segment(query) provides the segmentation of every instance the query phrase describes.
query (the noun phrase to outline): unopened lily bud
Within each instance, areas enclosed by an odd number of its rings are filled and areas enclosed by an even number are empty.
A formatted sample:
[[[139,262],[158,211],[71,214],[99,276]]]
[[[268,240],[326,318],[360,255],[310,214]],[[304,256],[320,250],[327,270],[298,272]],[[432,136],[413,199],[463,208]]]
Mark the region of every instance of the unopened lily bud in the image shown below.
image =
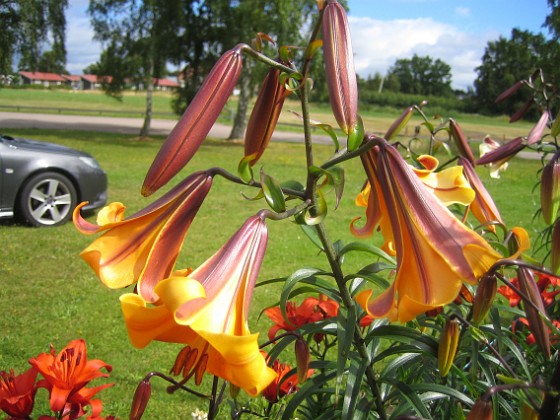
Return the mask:
[[[544,111],[539,120],[536,124],[531,130],[527,137],[527,145],[529,146],[537,142],[542,138],[544,131],[548,124],[549,120],[549,111]]]
[[[467,159],[475,167],[476,163],[474,156],[467,139],[466,136],[456,121],[450,118],[450,126],[449,124],[450,133],[455,143],[460,155]]]
[[[306,380],[308,375],[310,362],[310,353],[309,348],[306,341],[300,336],[295,343],[295,353],[296,357],[297,369],[298,382],[301,386]]]
[[[551,268],[552,272],[556,275],[560,275],[560,219],[558,219],[555,224],[552,231],[551,240]]]
[[[510,87],[503,92],[496,98],[495,103],[500,103],[514,94],[520,89],[521,89],[526,82],[525,80],[520,80]]]
[[[541,209],[544,220],[548,225],[552,224],[556,218],[557,213],[560,206],[560,164],[558,161],[560,154],[558,151],[543,169],[541,176],[541,193],[540,197],[541,203]]]
[[[268,145],[277,123],[285,99],[290,93],[285,84],[280,82],[279,77],[281,71],[275,68],[271,68],[263,82],[247,125],[245,137],[245,157],[255,154],[255,156],[248,165],[252,166],[256,163],[263,153]]]
[[[502,164],[511,158],[525,147],[523,140],[520,136],[504,144],[496,149],[489,152],[480,157],[477,161],[477,165],[482,165],[494,163],[498,163]]]
[[[142,188],[142,195],[148,196],[164,185],[187,164],[194,155],[218,118],[228,99],[232,93],[241,72],[242,64],[242,50],[247,45],[241,44],[223,54],[214,66],[204,81],[200,89],[186,110],[165,141],[152,164],[145,178]]]
[[[480,281],[476,291],[472,308],[472,316],[471,320],[473,324],[478,325],[485,319],[493,303],[497,290],[497,281],[495,276],[484,275]]]
[[[550,339],[548,327],[538,312],[545,314],[544,303],[537,284],[530,269],[523,267],[519,267],[518,272],[518,278],[520,290],[522,293],[522,299],[524,303],[524,308],[528,322],[529,329],[535,338],[535,342],[546,355],[550,358]]]
[[[441,377],[446,377],[451,369],[457,351],[460,334],[460,325],[457,318],[449,318],[446,323],[440,335],[440,340],[438,348],[438,367]]]
[[[347,136],[357,130],[358,118],[358,91],[350,33],[346,12],[341,4],[334,0],[330,0],[325,7],[322,23],[322,32],[325,68],[330,101],[334,116],[340,128]]]
[[[476,402],[467,416],[466,420],[493,420],[493,411],[492,402],[484,397],[479,398]]]
[[[412,116],[414,111],[414,107],[408,107],[401,115],[397,120],[395,120],[386,133],[384,138],[389,141],[400,133],[400,132],[406,125]]]
[[[513,114],[511,116],[509,120],[510,124],[516,122],[524,117],[535,103],[534,99],[532,98],[531,98],[519,109]]]
[[[151,394],[151,385],[148,378],[141,381],[136,389],[133,399],[129,419],[132,420],[137,420],[141,419],[143,415],[149,401]]]

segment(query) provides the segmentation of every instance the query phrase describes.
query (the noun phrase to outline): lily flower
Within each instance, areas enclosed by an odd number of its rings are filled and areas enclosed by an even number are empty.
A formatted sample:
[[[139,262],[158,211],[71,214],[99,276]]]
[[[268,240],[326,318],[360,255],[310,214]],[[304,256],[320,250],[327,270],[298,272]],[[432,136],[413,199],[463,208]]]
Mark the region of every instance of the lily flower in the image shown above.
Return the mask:
[[[271,366],[272,368],[277,374],[276,378],[264,389],[262,394],[268,402],[273,404],[278,402],[282,398],[297,391],[299,383],[298,374],[296,373],[288,375],[292,369],[290,365],[286,363],[282,363],[277,359],[275,359]],[[309,378],[314,372],[312,369],[308,369],[306,378]],[[270,364],[269,358],[266,353],[262,352],[268,363]]]
[[[475,217],[480,223],[485,224],[490,231],[495,232],[495,226],[489,223],[496,222],[503,224],[500,214],[491,196],[486,189],[483,184],[471,163],[467,158],[460,157],[458,163],[463,167],[463,171],[466,177],[475,193],[474,199],[469,207]]]
[[[207,172],[197,172],[187,178],[156,201],[128,218],[124,218],[124,206],[120,203],[113,203],[101,210],[98,216],[98,224],[92,224],[81,217],[80,210],[84,203],[80,204],[74,212],[74,224],[80,232],[87,234],[104,233],[85,249],[80,255],[91,267],[104,284],[110,288],[122,288],[137,282],[139,294],[148,302],[153,302],[158,299],[153,290],[158,281],[170,275],[188,229],[196,214],[212,185],[212,175]]]
[[[376,200],[380,217],[380,226],[387,248],[394,249],[397,259],[397,268],[394,282],[389,288],[378,296],[372,297],[373,292],[369,290],[360,292],[355,299],[374,318],[384,317],[402,322],[406,322],[427,311],[440,307],[453,301],[461,290],[463,283],[476,284],[478,280],[501,256],[479,235],[461,223],[433,193],[421,181],[395,148],[382,139],[378,139],[379,144],[363,155],[362,159],[370,184],[375,186]]]
[[[43,353],[29,361],[32,366],[36,368],[45,380],[39,382],[39,386],[48,389],[50,393],[50,406],[52,410],[58,412],[63,410],[68,403],[78,405],[80,411],[84,405],[92,405],[94,417],[101,412],[101,402],[97,400],[92,400],[93,396],[102,390],[114,384],[106,384],[91,388],[84,388],[88,383],[94,379],[101,377],[108,377],[109,375],[101,372],[102,367],[109,373],[113,368],[100,360],[88,360],[85,341],[81,339],[72,341],[57,355],[53,347],[49,353]]]
[[[204,372],[218,376],[243,389],[251,396],[259,394],[276,377],[276,373],[268,367],[259,349],[258,334],[251,334],[247,324],[247,315],[252,294],[266,248],[268,235],[265,222],[259,214],[250,218],[228,242],[198,268],[186,275],[174,275],[157,284],[155,291],[161,299],[152,307],[139,295],[132,293],[121,296],[121,304],[131,343],[138,348],[143,348],[153,340],[186,344],[188,348],[181,363],[177,363],[173,370],[179,371],[179,365],[183,365],[183,374],[186,380],[194,375],[198,382]]]
[[[446,206],[456,203],[468,206],[475,200],[476,196],[475,192],[464,175],[462,166],[454,166],[435,172],[439,165],[438,159],[429,155],[421,155],[416,159],[418,164],[423,168],[417,168],[409,165],[410,169],[414,172],[420,181]],[[357,197],[355,201],[356,205],[367,208],[366,213],[367,220],[365,224],[362,228],[355,227],[356,221],[360,219],[359,217],[352,220],[350,228],[353,234],[358,237],[364,237],[371,236],[377,227],[381,225],[381,210],[374,196],[379,197],[382,192],[378,191],[372,196],[370,182],[368,181],[362,191]],[[388,241],[383,245],[383,249],[394,256],[395,250]],[[387,222],[382,227],[387,233],[390,229]]]
[[[289,331],[293,331],[304,325],[310,324],[322,320],[337,316],[339,305],[337,302],[322,295],[319,299],[314,297],[308,297],[299,306],[292,302],[287,302],[286,309],[287,319],[285,319],[279,306],[266,309],[264,312],[266,316],[274,322],[274,325],[269,329],[268,336],[270,340],[274,340],[276,335],[280,330]],[[320,342],[323,336],[315,336],[315,341]]]
[[[247,125],[245,137],[245,157],[254,155],[253,159],[249,162],[252,167],[261,157],[269,143],[276,126],[285,99],[291,93],[279,79],[280,73],[279,69],[271,68],[263,82]]]
[[[329,0],[323,11],[322,33],[325,69],[330,101],[334,116],[340,128],[346,135],[350,135],[356,130],[358,119],[358,91],[350,32],[346,13],[342,5],[335,0]]]
[[[466,136],[459,125],[454,119],[450,119],[450,123],[449,128],[451,136],[453,139],[459,152],[460,156],[466,159],[474,166],[475,164],[475,159],[473,153]]]
[[[11,418],[21,419],[30,418],[34,405],[34,400],[37,389],[35,383],[38,372],[33,366],[25,372],[16,376],[12,369],[10,372],[0,371],[0,410],[4,411]]]
[[[142,188],[142,195],[148,196],[165,184],[190,161],[210,131],[231,95],[242,70],[242,51],[247,45],[240,44],[228,51],[221,56],[205,79],[200,89],[162,146],[151,166],[145,178]]]

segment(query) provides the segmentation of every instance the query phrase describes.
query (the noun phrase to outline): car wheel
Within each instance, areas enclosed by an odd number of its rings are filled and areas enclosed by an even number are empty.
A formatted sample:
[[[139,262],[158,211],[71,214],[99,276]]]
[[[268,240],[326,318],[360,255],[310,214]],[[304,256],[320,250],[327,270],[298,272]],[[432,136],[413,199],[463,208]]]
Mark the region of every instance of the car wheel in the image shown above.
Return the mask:
[[[30,224],[34,226],[54,226],[62,224],[69,220],[77,203],[77,195],[76,190],[71,181],[66,177],[60,174],[52,172],[47,172],[36,175],[27,181],[21,191],[19,202],[19,210],[23,218]]]

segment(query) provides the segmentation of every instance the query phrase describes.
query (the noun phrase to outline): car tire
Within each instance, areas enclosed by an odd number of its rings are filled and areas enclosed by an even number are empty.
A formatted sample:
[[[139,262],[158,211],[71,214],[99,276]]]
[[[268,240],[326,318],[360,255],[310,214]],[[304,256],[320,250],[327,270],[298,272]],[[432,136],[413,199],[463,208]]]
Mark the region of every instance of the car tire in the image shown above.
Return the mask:
[[[21,191],[18,202],[18,209],[21,217],[29,224],[35,226],[55,226],[63,224],[72,217],[72,213],[77,204],[77,193],[73,184],[66,176],[53,172],[46,172],[35,175],[26,182]]]

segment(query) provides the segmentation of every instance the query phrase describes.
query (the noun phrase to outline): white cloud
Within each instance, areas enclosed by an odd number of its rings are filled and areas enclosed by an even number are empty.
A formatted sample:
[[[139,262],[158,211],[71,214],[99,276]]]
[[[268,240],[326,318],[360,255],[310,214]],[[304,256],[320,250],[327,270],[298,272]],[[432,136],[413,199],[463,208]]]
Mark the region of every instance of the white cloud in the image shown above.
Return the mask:
[[[467,7],[459,6],[455,8],[455,12],[458,16],[465,17],[469,17],[471,14],[471,10]]]
[[[481,58],[489,40],[497,38],[497,34],[490,33],[478,35],[460,31],[457,27],[428,18],[406,19],[383,21],[367,18],[349,17],[349,21],[355,58],[356,70],[360,76],[366,77],[375,73],[385,74],[397,59],[410,58],[415,54],[440,59],[452,67],[452,85],[457,88],[465,89],[473,84],[476,74],[474,69],[481,64]]]
[[[67,70],[72,74],[82,74],[84,68],[98,61],[102,49],[100,43],[93,40],[94,33],[89,21],[89,17],[84,13],[87,8],[87,2],[83,1],[71,1],[68,13],[66,33],[67,63]]]

